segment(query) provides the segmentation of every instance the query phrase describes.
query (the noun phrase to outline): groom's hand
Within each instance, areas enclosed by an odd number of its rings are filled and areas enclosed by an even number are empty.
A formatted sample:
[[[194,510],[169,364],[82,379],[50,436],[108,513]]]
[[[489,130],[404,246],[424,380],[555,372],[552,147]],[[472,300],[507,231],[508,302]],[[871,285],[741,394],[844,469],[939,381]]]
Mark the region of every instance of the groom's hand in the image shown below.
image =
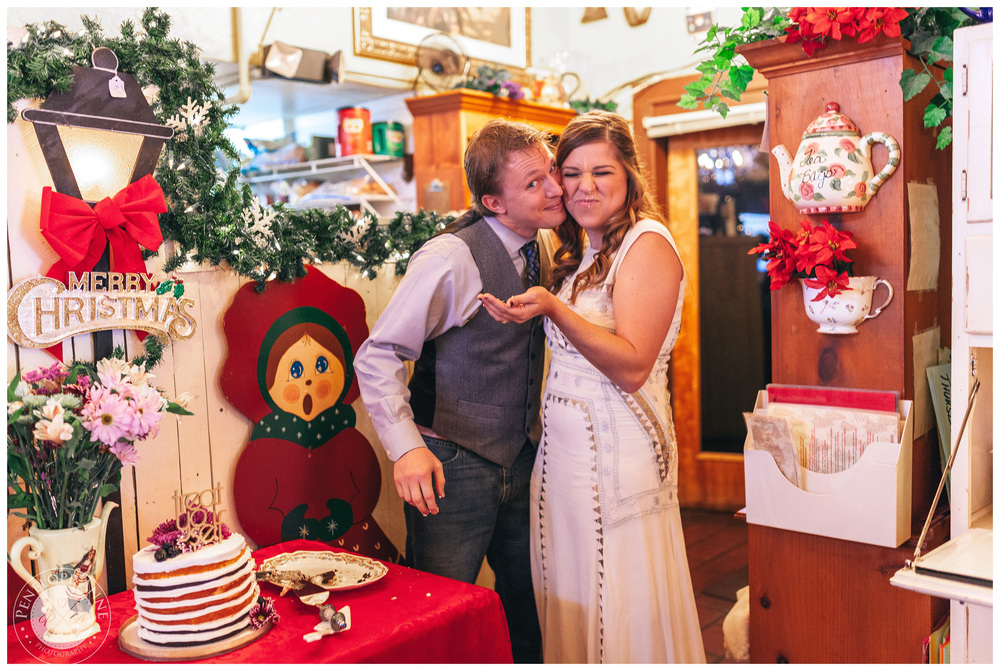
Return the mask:
[[[435,514],[439,511],[435,496],[443,497],[445,480],[441,463],[426,446],[416,448],[407,452],[394,463],[394,480],[397,492],[402,499],[417,508],[422,515]]]

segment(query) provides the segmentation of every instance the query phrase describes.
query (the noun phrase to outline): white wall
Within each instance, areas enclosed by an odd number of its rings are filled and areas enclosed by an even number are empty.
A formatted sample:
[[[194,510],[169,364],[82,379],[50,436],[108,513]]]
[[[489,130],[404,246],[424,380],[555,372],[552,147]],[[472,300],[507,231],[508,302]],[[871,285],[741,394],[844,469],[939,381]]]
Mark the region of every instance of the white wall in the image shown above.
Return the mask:
[[[624,83],[656,72],[693,72],[693,67],[700,59],[692,55],[703,34],[689,35],[686,26],[687,7],[653,7],[645,24],[629,27],[622,7],[608,7],[606,19],[581,24],[584,7],[531,7],[531,43],[532,65],[541,65],[556,52],[568,52],[568,66],[582,77],[582,86],[577,96],[599,97]],[[416,73],[415,68],[390,62],[353,56],[353,10],[349,7],[290,7],[276,12],[267,30],[265,43],[280,40],[297,46],[331,53],[343,49],[347,70],[399,80],[412,80]],[[228,62],[233,62],[233,24],[229,7],[170,8],[164,7],[172,19],[171,36],[198,44],[206,58]],[[82,27],[79,17],[82,12],[98,18],[106,34],[115,34],[123,19],[130,18],[138,25],[142,12],[140,8],[21,8],[8,8],[8,27],[53,19],[75,31]],[[271,7],[242,7],[241,11],[244,54],[254,52],[263,37],[271,11]],[[730,25],[738,23],[741,12],[738,7],[697,7],[696,12],[712,11],[715,23]],[[630,100],[627,93],[618,99],[623,113],[630,114]],[[404,119],[408,115],[403,104],[396,115],[386,114]]]
[[[558,52],[568,52],[567,61],[582,80],[582,86],[575,97],[600,98],[622,84],[647,75],[664,72],[678,76],[691,71],[703,59],[693,53],[705,34],[688,34],[686,24],[687,7],[653,7],[646,22],[633,28],[628,24],[622,7],[606,7],[607,18],[582,24],[584,8],[548,8],[534,7],[532,11],[532,58],[534,66],[544,66],[550,57]],[[737,7],[712,8],[700,7],[691,11],[699,13],[711,10],[715,22],[725,25],[738,25],[742,11]],[[631,94],[628,90],[614,98],[619,104],[619,112],[629,117],[631,113]]]

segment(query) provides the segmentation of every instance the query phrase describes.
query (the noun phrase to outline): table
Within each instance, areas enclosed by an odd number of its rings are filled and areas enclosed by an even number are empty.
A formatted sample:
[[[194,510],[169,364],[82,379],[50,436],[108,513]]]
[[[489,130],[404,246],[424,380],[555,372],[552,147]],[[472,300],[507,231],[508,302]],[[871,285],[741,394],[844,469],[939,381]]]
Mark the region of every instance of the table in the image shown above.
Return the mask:
[[[319,623],[318,610],[301,603],[292,592],[279,598],[280,588],[262,581],[261,594],[273,598],[280,622],[253,644],[201,662],[225,663],[512,663],[511,649],[504,611],[495,591],[388,563],[388,574],[376,582],[354,590],[331,593],[330,603],[338,608],[351,606],[352,629],[308,644],[301,637]],[[28,622],[8,626],[8,664],[42,662],[143,663],[117,647],[118,629],[136,613],[131,590],[98,600],[96,609],[102,631],[69,650],[54,650],[38,640]],[[285,552],[331,549],[321,542],[298,540],[263,548],[253,553],[258,565],[264,560]]]

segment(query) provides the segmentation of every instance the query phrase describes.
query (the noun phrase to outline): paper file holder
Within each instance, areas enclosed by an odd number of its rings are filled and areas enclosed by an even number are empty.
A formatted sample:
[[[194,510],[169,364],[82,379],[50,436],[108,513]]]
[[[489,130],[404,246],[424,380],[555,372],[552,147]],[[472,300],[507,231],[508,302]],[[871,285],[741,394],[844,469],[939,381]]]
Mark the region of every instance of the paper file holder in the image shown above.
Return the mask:
[[[747,523],[893,548],[905,542],[911,535],[912,437],[911,401],[900,401],[900,412],[904,422],[900,443],[871,443],[854,466],[839,473],[823,474],[800,469],[802,488],[794,486],[780,471],[772,455],[764,450],[751,449],[751,437],[747,437],[744,453]],[[754,411],[767,407],[767,392],[759,391]]]

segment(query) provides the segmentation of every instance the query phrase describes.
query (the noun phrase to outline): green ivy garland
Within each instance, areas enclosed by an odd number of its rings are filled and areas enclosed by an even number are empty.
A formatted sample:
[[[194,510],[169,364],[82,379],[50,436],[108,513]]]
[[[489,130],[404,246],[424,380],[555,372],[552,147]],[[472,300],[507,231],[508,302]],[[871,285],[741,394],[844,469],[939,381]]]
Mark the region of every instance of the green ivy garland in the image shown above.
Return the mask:
[[[399,213],[384,227],[367,211],[358,220],[347,208],[294,210],[279,204],[269,210],[261,209],[248,184],[240,182],[238,167],[222,175],[216,164],[219,154],[234,162],[239,155],[224,133],[238,107],[224,105],[224,94],[214,79],[214,66],[200,59],[200,50],[192,43],[169,38],[170,18],[167,13],[151,7],[143,11],[140,30],[129,19],[122,24],[119,37],[105,37],[97,20],[82,15],[83,31],[72,31],[53,21],[28,25],[24,39],[7,45],[8,124],[17,118],[21,99],[44,99],[51,93],[69,90],[74,66],[90,66],[91,51],[102,46],[112,49],[119,59],[119,71],[131,74],[144,90],[159,90],[151,105],[159,122],[184,129],[165,143],[155,175],[167,198],[168,211],[159,218],[164,239],[175,242],[175,249],[164,265],[167,274],[189,260],[228,267],[238,274],[257,281],[257,291],[263,291],[266,280],[276,278],[288,283],[305,275],[305,263],[348,261],[369,278],[375,277],[378,267],[389,261],[396,261],[396,274],[404,274],[409,256],[427,239],[451,220],[433,212]],[[184,111],[199,110],[185,127]]]

